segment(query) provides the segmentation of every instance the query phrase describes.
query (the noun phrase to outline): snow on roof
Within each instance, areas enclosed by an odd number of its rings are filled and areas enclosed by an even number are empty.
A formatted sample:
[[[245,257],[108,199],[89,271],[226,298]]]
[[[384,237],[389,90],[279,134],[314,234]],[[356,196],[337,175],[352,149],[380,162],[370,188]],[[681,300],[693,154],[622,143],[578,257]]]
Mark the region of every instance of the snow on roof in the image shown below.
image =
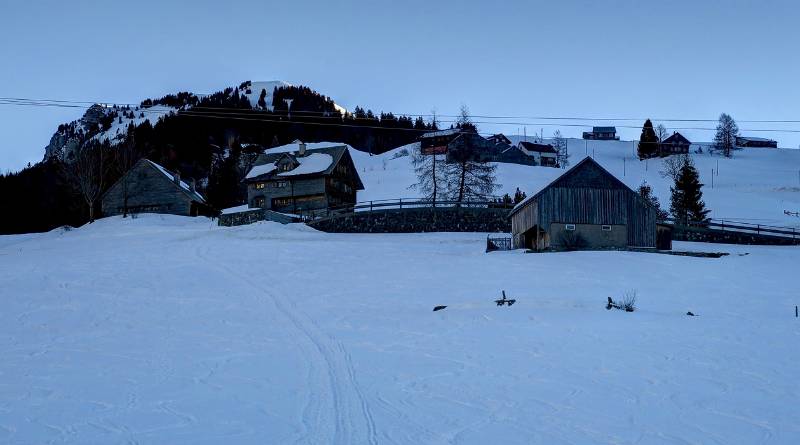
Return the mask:
[[[237,213],[245,211],[250,210],[249,206],[246,204],[228,208],[221,210],[221,214],[226,214]],[[253,210],[262,210],[259,208],[254,208]]]
[[[456,128],[452,128],[450,129],[441,130],[430,132],[425,133],[420,137],[426,138],[430,137],[443,136],[452,135],[457,133],[461,131],[461,129]]]
[[[295,142],[263,150],[265,154],[298,152],[300,140],[296,140]],[[329,148],[341,146],[345,146],[352,149],[349,145],[339,142],[314,142],[312,143],[306,143],[306,149],[308,150],[324,148]]]
[[[276,166],[271,163],[270,164],[266,164],[254,166],[246,175],[246,179],[250,179],[253,178],[270,173],[276,169]]]
[[[739,136],[738,139],[743,140],[757,142],[774,142],[774,140],[767,138],[758,137],[744,136]]]
[[[181,180],[179,181],[180,187],[184,189],[189,195],[197,199],[201,202],[205,202],[205,200],[196,190],[192,191],[190,186]],[[148,159],[144,159],[158,169],[162,173],[168,178],[174,182],[175,173],[171,172],[162,166]]]
[[[278,176],[292,176],[316,173],[322,172],[328,169],[333,162],[333,158],[331,155],[324,153],[314,153],[303,157],[297,157],[297,161],[301,164],[293,170],[279,173]]]

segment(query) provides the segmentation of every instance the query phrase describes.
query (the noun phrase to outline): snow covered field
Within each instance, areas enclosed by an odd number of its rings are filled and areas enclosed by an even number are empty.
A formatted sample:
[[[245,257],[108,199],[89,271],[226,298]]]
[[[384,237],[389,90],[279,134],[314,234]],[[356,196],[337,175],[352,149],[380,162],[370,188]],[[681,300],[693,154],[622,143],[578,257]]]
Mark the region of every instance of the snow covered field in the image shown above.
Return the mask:
[[[709,154],[707,149],[701,154],[692,154],[700,175],[700,180],[706,184],[702,191],[711,218],[744,221],[760,224],[795,227],[800,228],[800,218],[783,214],[784,210],[800,212],[800,150],[749,148],[736,151],[731,159]],[[664,208],[668,210],[671,180],[658,174],[663,168],[661,159],[639,161],[635,156],[635,141],[586,141],[579,139],[568,139],[571,165],[575,164],[588,155],[592,157],[635,191],[645,179],[650,185]],[[402,147],[378,156],[350,150],[366,188],[358,194],[358,201],[417,197],[418,193],[408,187],[417,181],[409,157],[394,158]],[[512,197],[517,187],[531,195],[548,184],[565,170],[509,164],[497,164],[497,179],[501,187],[496,194],[509,193]],[[712,186],[712,169],[720,173],[714,177]],[[414,144],[405,148],[413,149]]]
[[[304,226],[269,223],[222,229],[206,219],[143,215],[135,219],[107,218],[79,229],[0,238],[0,443],[153,444],[249,443],[424,444],[759,443],[790,444],[800,442],[800,363],[797,359],[800,323],[794,316],[800,248],[732,246],[678,243],[677,248],[731,252],[726,258],[707,259],[624,252],[581,252],[552,254],[484,253],[485,234],[335,235],[316,232]],[[633,313],[604,310],[605,298],[636,288],[639,310]],[[493,302],[502,289],[519,302],[512,307],[496,307]],[[438,304],[449,305],[443,312],[430,311]]]

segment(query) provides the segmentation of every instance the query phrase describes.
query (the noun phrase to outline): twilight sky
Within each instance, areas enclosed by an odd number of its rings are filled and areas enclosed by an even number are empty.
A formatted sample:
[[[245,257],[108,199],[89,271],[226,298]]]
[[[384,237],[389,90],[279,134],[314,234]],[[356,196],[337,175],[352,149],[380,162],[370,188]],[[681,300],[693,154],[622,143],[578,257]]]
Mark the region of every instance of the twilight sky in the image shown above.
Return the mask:
[[[380,112],[453,114],[465,103],[474,115],[527,116],[500,120],[514,124],[480,124],[481,130],[515,133],[526,124],[528,135],[543,129],[547,137],[557,128],[536,117],[634,118],[608,123],[641,127],[643,118],[714,119],[723,111],[732,115],[743,129],[800,129],[800,123],[747,123],[743,120],[800,120],[800,56],[800,5],[793,1],[523,1],[491,2],[411,0],[399,1],[157,1],[109,2],[107,1],[4,1],[0,7],[3,25],[0,29],[0,96],[127,103],[183,90],[200,93],[217,91],[245,80],[281,80],[310,86],[348,108],[360,105]],[[80,118],[82,109],[0,105],[0,171],[17,170],[42,158],[44,148],[58,124]],[[800,133],[746,132],[751,135],[777,139],[781,147],[798,148]],[[710,140],[713,133],[699,130],[680,130],[692,140]],[[664,123],[670,128],[713,127],[714,123]],[[640,130],[619,128],[623,139],[637,138]],[[562,127],[564,135],[579,137],[582,127]]]

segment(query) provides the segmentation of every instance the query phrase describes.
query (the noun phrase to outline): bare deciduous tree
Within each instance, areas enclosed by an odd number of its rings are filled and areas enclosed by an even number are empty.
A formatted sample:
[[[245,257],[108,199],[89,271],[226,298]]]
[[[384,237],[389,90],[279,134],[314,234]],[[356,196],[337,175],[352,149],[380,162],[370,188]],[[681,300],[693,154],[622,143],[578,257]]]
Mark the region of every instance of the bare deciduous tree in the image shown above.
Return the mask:
[[[142,157],[135,144],[134,135],[134,125],[129,124],[126,140],[121,144],[115,147],[115,154],[117,171],[121,176],[120,183],[123,201],[123,217],[127,217],[129,211],[128,206],[128,202],[131,196],[131,188],[130,179],[127,173]]]
[[[553,146],[557,152],[557,162],[561,168],[566,168],[569,164],[568,141],[561,134],[560,130],[556,130],[553,135]]]
[[[88,144],[73,151],[71,160],[67,161],[65,165],[69,175],[73,180],[76,187],[88,207],[89,213],[89,224],[95,221],[95,209],[97,201],[104,190],[106,181],[110,170],[110,163],[108,157],[108,148],[100,144]]]
[[[731,157],[733,151],[736,147],[736,139],[739,133],[738,127],[733,118],[729,115],[725,113],[722,113],[719,118],[719,122],[716,129],[716,133],[714,139],[714,149],[722,152],[724,156]]]
[[[469,146],[467,141],[467,146],[462,150],[450,153],[446,167],[445,179],[447,192],[451,198],[459,203],[476,200],[489,200],[500,185],[496,184],[495,172],[497,166],[481,159],[476,147]],[[478,131],[471,121],[467,107],[462,105],[460,116],[456,124],[458,128]]]
[[[663,142],[665,139],[669,137],[669,134],[667,128],[662,124],[658,124],[655,128],[655,132],[658,139],[659,143]]]
[[[662,163],[662,170],[659,171],[660,176],[664,178],[670,178],[674,182],[676,181],[680,173],[681,169],[686,162],[686,158],[689,155],[683,155],[679,156],[670,156],[664,159]]]

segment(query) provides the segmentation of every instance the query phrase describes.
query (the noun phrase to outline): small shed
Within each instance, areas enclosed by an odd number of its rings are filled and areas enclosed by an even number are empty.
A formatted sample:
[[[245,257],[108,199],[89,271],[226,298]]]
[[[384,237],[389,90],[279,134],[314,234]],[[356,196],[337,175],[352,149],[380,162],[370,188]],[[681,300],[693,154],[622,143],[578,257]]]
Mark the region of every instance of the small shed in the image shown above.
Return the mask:
[[[586,157],[540,191],[521,202],[510,213],[514,247],[541,250],[607,249],[633,247],[656,248],[656,209],[590,157]]]

